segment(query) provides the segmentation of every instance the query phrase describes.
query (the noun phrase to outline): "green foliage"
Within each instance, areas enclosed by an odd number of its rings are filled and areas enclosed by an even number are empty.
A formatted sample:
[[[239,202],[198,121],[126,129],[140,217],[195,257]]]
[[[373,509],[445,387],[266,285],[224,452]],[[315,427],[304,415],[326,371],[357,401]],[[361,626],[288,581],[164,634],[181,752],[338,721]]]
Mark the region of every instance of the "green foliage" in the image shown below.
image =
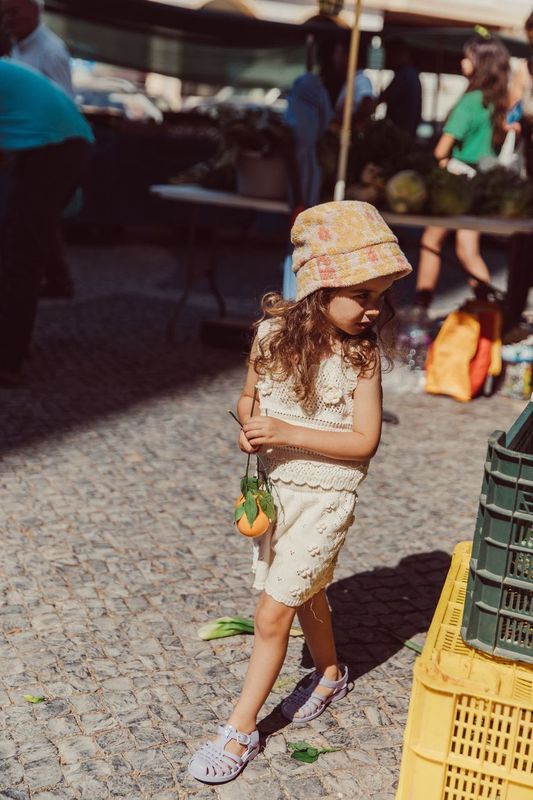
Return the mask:
[[[528,217],[533,216],[533,186],[530,180],[523,179],[517,172],[498,165],[488,170],[478,172],[473,181],[474,196],[473,203],[473,210],[477,213],[487,215],[495,215],[505,218]]]
[[[321,754],[331,752],[339,751],[342,748],[326,748],[314,747],[307,742],[301,741],[302,742],[287,743],[292,752],[290,757],[305,763],[312,763],[316,761]]]
[[[456,175],[441,169],[435,169],[428,177],[430,196],[430,211],[436,215],[459,215],[468,213],[472,205],[474,197],[474,186],[473,181],[464,175]]]

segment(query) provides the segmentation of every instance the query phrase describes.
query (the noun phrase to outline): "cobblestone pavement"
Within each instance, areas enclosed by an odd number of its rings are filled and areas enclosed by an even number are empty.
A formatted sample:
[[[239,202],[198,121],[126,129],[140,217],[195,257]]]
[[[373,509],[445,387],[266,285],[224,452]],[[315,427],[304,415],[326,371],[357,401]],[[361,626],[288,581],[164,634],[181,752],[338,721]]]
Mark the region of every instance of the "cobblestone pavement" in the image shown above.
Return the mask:
[[[176,346],[166,345],[161,334],[171,308],[168,296],[152,288],[169,271],[169,262],[145,249],[144,273],[127,248],[111,254],[79,247],[74,253],[80,296],[73,303],[49,303],[42,307],[27,387],[1,393],[3,547],[0,562],[0,792],[1,800],[96,800],[125,797],[129,800],[327,798],[393,800],[415,655],[396,638],[420,637],[427,628],[456,542],[472,535],[487,436],[496,428],[507,428],[522,406],[500,396],[466,405],[402,391],[397,380],[387,379],[386,407],[399,415],[400,425],[385,427],[382,445],[360,494],[357,522],[349,536],[330,595],[341,659],[348,663],[355,686],[347,699],[302,730],[284,726],[276,710],[279,700],[311,664],[301,640],[292,640],[279,685],[266,705],[262,726],[265,749],[236,782],[215,790],[196,783],[183,772],[190,753],[228,713],[238,691],[251,648],[250,636],[203,642],[195,634],[200,624],[219,615],[253,615],[249,545],[231,529],[231,510],[243,464],[227,409],[234,405],[243,377],[241,354],[204,348],[196,339],[197,321],[209,311],[200,298],[183,313]],[[311,766],[290,759],[287,742],[301,740],[342,749],[323,756]],[[33,705],[22,698],[27,694],[45,696],[45,702]]]

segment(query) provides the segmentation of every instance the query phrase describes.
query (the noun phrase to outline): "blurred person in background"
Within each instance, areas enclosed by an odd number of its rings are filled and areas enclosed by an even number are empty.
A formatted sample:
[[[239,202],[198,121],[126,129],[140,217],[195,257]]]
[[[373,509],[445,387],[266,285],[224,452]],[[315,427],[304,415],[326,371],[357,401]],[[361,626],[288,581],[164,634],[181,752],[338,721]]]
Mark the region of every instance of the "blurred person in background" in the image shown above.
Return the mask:
[[[480,160],[486,157],[495,157],[504,142],[507,130],[506,116],[509,108],[509,85],[510,59],[508,50],[498,39],[487,34],[486,38],[472,38],[465,45],[461,65],[462,73],[470,81],[466,91],[451,111],[445,123],[443,133],[434,151],[434,156],[440,168],[447,169],[451,172],[473,175]],[[441,267],[441,249],[448,232],[446,228],[431,227],[425,229],[421,242],[422,247],[418,267],[415,302],[416,306],[427,309],[432,302]],[[478,296],[484,294],[483,284],[490,281],[490,272],[480,252],[480,232],[469,230],[458,230],[456,236],[456,254],[466,270],[472,277],[469,282]]]
[[[335,117],[339,122],[342,118],[346,93],[346,85],[349,56],[349,39],[338,35],[339,28],[342,32],[343,27],[329,19],[332,29],[336,30],[337,34],[322,36],[317,43],[317,58],[321,80],[328,93]],[[367,97],[373,99],[374,93],[371,82],[362,69],[356,71],[353,90],[353,114],[358,113]]]
[[[394,77],[387,87],[374,102],[374,108],[383,103],[387,104],[386,118],[414,138],[422,117],[422,88],[418,70],[414,66],[411,52],[409,46],[403,39],[390,39],[386,44],[386,68],[394,71]]]
[[[14,61],[25,64],[35,69],[59,85],[69,96],[73,97],[70,55],[63,41],[44,24],[41,19],[41,13],[44,6],[44,0],[1,0],[3,23],[7,33],[11,37],[12,45],[9,55]]]
[[[72,85],[70,55],[63,41],[42,22],[41,13],[44,6],[44,0],[1,0],[3,16],[3,26],[11,40],[12,46],[9,55],[12,60],[33,68],[54,82],[70,96],[74,97]],[[60,226],[59,224],[54,239],[54,247],[46,266],[41,294],[46,297],[67,299],[72,297],[74,293],[73,283],[65,257]]]
[[[13,180],[7,203],[7,211],[0,244],[0,386],[16,385],[20,379],[20,369],[28,353],[44,271],[53,249],[61,215],[80,182],[91,144],[94,140],[91,129],[73,101],[64,91],[34,70],[7,60],[0,60],[0,150],[8,154],[13,162]]]

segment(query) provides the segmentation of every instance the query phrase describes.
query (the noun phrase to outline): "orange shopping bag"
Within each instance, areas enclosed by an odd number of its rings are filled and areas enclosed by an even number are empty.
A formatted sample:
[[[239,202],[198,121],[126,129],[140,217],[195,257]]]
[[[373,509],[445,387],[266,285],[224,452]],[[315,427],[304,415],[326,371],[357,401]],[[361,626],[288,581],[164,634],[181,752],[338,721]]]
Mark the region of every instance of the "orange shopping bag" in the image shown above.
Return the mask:
[[[426,380],[425,389],[428,393],[448,395],[462,402],[467,402],[482,391],[488,376],[497,376],[501,370],[501,332],[502,316],[499,304],[486,301],[469,301],[459,310],[448,315],[430,350],[426,365]]]

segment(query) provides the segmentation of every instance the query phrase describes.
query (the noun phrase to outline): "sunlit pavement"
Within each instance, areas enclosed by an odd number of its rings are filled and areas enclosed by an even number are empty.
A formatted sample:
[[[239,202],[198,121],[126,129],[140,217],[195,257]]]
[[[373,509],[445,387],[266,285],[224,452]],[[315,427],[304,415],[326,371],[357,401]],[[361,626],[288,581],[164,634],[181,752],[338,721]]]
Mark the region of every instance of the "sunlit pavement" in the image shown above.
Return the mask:
[[[199,345],[199,320],[213,315],[212,302],[202,286],[179,320],[176,344],[168,345],[163,334],[173,303],[172,291],[160,288],[174,271],[172,256],[156,246],[102,248],[78,247],[70,250],[78,294],[73,302],[43,302],[24,388],[1,391],[3,549],[0,561],[0,798],[50,800],[117,798],[156,800],[197,797],[306,800],[313,797],[393,800],[415,655],[401,643],[412,637],[421,642],[430,621],[455,542],[472,536],[487,438],[494,429],[507,429],[524,404],[498,396],[464,405],[406,390],[393,375],[385,379],[385,406],[399,417],[399,425],[385,425],[382,444],[360,493],[357,520],[347,540],[330,593],[340,657],[350,668],[355,688],[348,698],[305,728],[284,727],[275,706],[311,665],[301,640],[293,639],[279,685],[264,708],[264,750],[237,781],[215,790],[194,782],[184,771],[191,752],[226,718],[239,689],[253,641],[248,636],[203,643],[195,633],[202,622],[224,615],[253,616],[254,594],[250,588],[250,545],[232,529],[231,514],[245,460],[235,446],[236,427],[226,411],[234,406],[243,378],[244,354]],[[242,256],[240,278],[224,278],[232,312],[252,312],[269,274],[275,287],[282,252],[263,252],[261,265]],[[341,749],[307,765],[291,759],[286,743],[300,740]],[[44,696],[43,703],[31,704],[22,695]]]

